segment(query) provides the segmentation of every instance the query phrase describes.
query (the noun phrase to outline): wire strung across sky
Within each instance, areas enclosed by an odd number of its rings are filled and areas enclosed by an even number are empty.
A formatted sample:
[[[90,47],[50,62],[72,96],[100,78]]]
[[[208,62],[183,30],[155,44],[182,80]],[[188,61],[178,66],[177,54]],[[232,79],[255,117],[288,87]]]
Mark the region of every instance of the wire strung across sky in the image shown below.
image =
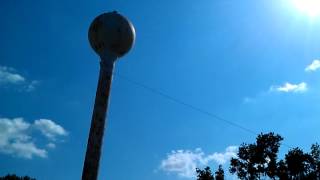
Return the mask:
[[[112,74],[130,83],[140,87],[149,91],[153,93],[161,96],[178,104],[182,105],[200,113],[204,114],[224,123],[229,124],[229,125],[242,130],[248,133],[252,134],[256,136],[259,134],[253,130],[226,119],[213,113],[207,111],[193,105],[185,102],[179,99],[162,92],[154,88],[152,88],[148,86],[136,81],[129,78],[121,75],[118,73],[114,73]],[[292,149],[292,148],[293,147],[283,143],[281,144],[287,147],[287,148]]]

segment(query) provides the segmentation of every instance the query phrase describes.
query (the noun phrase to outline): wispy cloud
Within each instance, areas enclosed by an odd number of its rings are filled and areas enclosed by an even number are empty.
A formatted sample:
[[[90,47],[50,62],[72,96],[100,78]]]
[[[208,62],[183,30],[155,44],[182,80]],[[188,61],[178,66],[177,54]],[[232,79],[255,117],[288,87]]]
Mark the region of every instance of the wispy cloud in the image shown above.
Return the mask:
[[[213,160],[218,164],[222,164],[220,165],[224,164],[232,158],[232,157],[236,157],[236,155],[238,148],[237,146],[230,146],[228,147],[227,147],[224,153],[220,153],[216,152],[212,154],[207,157],[209,160]]]
[[[31,124],[30,124],[26,122],[21,118],[9,119],[5,118],[1,118],[0,121],[0,152],[8,154],[12,154],[21,157],[30,159],[34,156],[43,157],[41,158],[47,157],[47,151],[44,149],[38,148],[33,142],[32,138],[29,134],[29,132]]]
[[[32,137],[32,132],[35,130],[42,130],[38,128],[32,128],[37,125],[34,122],[33,124],[29,123],[22,118],[16,118],[12,119],[6,118],[0,118],[0,153],[5,154],[9,154],[14,156],[28,159],[32,159],[35,155],[35,157],[47,158],[48,152],[46,148],[42,148],[35,144],[35,137]],[[50,141],[47,146],[49,148],[54,148],[56,145]],[[60,132],[58,135],[62,135]],[[53,123],[57,126],[59,125]],[[54,121],[49,120],[52,122]]]
[[[56,146],[54,143],[48,143],[46,146],[49,148],[53,149],[57,147]]]
[[[35,120],[34,125],[34,127],[41,131],[42,134],[48,138],[53,141],[55,141],[57,136],[66,136],[68,134],[66,130],[61,126],[57,124],[51,120],[45,119],[38,119],[40,120]]]
[[[25,87],[25,89],[27,92],[31,92],[31,91],[35,90],[36,86],[37,87],[39,83],[40,82],[36,80],[32,80],[32,81],[28,83]]]
[[[15,72],[16,71],[12,68],[3,66],[0,66],[0,83],[3,84],[7,84],[7,83],[11,84],[15,84],[24,83],[26,81],[24,77],[21,75]]]
[[[302,93],[307,91],[308,89],[307,83],[303,82],[302,82],[298,84],[293,84],[288,82],[284,84],[279,86],[271,86],[269,91],[271,92],[275,92],[292,93]]]
[[[250,104],[256,102],[258,98],[264,97],[269,94],[274,92],[289,93],[306,93],[304,92],[308,91],[308,84],[305,82],[298,83],[296,84],[288,82],[287,82],[282,85],[271,85],[268,91],[264,91],[254,97],[244,97],[243,99],[243,103],[246,104]],[[318,59],[314,60],[313,61],[313,62],[306,67],[305,70],[306,72],[310,72],[317,71],[320,67],[320,60],[316,60]]]
[[[195,176],[195,169],[198,167],[202,167],[207,165],[211,162],[214,162],[218,164],[224,164],[232,158],[230,157],[235,157],[236,155],[237,150],[237,146],[230,146],[226,148],[225,152],[221,153],[215,152],[207,155],[201,150],[203,149],[198,148],[193,151],[191,150],[179,150],[173,151],[167,155],[166,159],[162,160],[160,167],[160,169],[166,172],[176,174],[181,177],[192,178],[196,177]]]
[[[25,91],[29,92],[34,90],[37,84],[38,86],[39,82],[40,81],[32,80],[27,80],[27,78],[17,72],[14,68],[3,66],[0,65],[0,87],[4,85],[14,85],[18,86]]]
[[[310,72],[318,70],[320,67],[320,60],[314,60],[312,63],[305,68],[305,71]]]

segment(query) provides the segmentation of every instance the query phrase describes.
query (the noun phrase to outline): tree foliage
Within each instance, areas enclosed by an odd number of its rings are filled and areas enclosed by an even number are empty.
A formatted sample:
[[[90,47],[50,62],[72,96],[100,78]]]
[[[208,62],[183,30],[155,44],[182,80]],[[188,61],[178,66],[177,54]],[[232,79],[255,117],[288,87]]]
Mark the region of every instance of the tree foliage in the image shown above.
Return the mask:
[[[219,165],[218,170],[214,172],[215,176],[213,174],[210,168],[211,167],[207,167],[202,170],[197,168],[196,170],[197,174],[197,180],[224,180],[224,171],[221,165]]]
[[[279,150],[280,142],[284,139],[280,135],[276,135],[273,133],[266,134],[260,134],[256,139],[256,143],[250,144],[242,144],[239,148],[237,158],[231,158],[231,166],[229,170],[233,175],[235,172],[240,179],[247,179],[251,180],[258,179],[263,176],[269,176],[270,178],[274,178],[276,174],[277,165],[276,160],[277,162],[277,154]]]
[[[278,155],[279,148],[283,139],[280,135],[272,133],[268,133],[266,134],[261,134],[256,138],[256,142],[252,144],[242,144],[239,148],[237,158],[232,158],[231,161],[230,173],[237,175],[239,179],[243,179],[250,180],[259,179],[267,177],[270,179],[281,179],[285,180],[290,179],[296,180],[307,179],[320,179],[320,148],[318,144],[313,144],[311,147],[311,152],[307,153],[303,152],[300,148],[294,148],[288,151],[283,160],[278,161]]]
[[[219,167],[217,171],[215,173],[215,179],[218,180],[224,180],[224,171],[221,164],[220,166],[219,164]]]
[[[214,176],[212,174],[210,167],[207,167],[202,170],[198,168],[196,170],[197,176],[197,180],[214,180]]]
[[[28,176],[25,176],[21,177],[14,174],[10,175],[12,174],[9,174],[3,177],[0,177],[0,180],[37,180],[34,178],[32,178]]]
[[[272,133],[261,134],[257,135],[256,142],[249,144],[242,143],[238,150],[237,157],[231,159],[229,170],[231,174],[236,174],[239,179],[247,180],[266,179],[295,180],[320,180],[320,148],[319,144],[312,144],[310,152],[306,153],[300,148],[292,148],[285,154],[284,159],[278,160],[278,154],[281,143],[283,139],[280,135]],[[197,169],[198,180],[224,180],[224,173],[221,164],[213,176],[209,166],[203,170]]]

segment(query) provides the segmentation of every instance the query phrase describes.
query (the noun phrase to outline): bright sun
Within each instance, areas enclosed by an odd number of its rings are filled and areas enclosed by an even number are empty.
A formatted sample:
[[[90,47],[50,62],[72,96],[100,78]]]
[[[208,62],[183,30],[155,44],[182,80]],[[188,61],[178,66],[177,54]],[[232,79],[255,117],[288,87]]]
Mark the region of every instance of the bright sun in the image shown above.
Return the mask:
[[[298,9],[302,12],[313,18],[313,17],[320,16],[320,0],[293,0],[293,2],[297,9]]]

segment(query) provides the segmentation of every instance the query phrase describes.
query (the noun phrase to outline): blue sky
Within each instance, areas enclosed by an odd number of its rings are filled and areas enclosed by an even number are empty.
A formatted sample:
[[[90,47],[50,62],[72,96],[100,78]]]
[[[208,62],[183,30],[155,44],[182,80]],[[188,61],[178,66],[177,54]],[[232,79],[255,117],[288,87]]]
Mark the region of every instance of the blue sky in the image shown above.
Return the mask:
[[[54,0],[40,1],[13,0],[0,2],[1,41],[0,51],[0,174],[14,173],[33,176],[39,179],[80,179],[99,70],[99,59],[90,47],[87,38],[87,30],[94,17],[106,11],[117,10],[132,21],[136,29],[137,36],[134,48],[116,63],[116,73],[201,109],[217,115],[256,132],[266,132],[273,131],[285,137],[284,143],[292,147],[299,146],[308,151],[311,143],[319,142],[320,90],[320,68],[320,17],[312,16],[294,5],[293,0],[223,0],[131,1],[118,0],[108,1],[70,1]],[[131,179],[150,180],[190,179],[190,170],[194,166],[210,165],[214,168],[234,155],[236,147],[243,142],[254,142],[254,135],[170,100],[115,75],[112,87],[111,101],[100,169],[100,179],[110,179],[123,180]],[[282,146],[281,153],[287,152],[288,148]]]

